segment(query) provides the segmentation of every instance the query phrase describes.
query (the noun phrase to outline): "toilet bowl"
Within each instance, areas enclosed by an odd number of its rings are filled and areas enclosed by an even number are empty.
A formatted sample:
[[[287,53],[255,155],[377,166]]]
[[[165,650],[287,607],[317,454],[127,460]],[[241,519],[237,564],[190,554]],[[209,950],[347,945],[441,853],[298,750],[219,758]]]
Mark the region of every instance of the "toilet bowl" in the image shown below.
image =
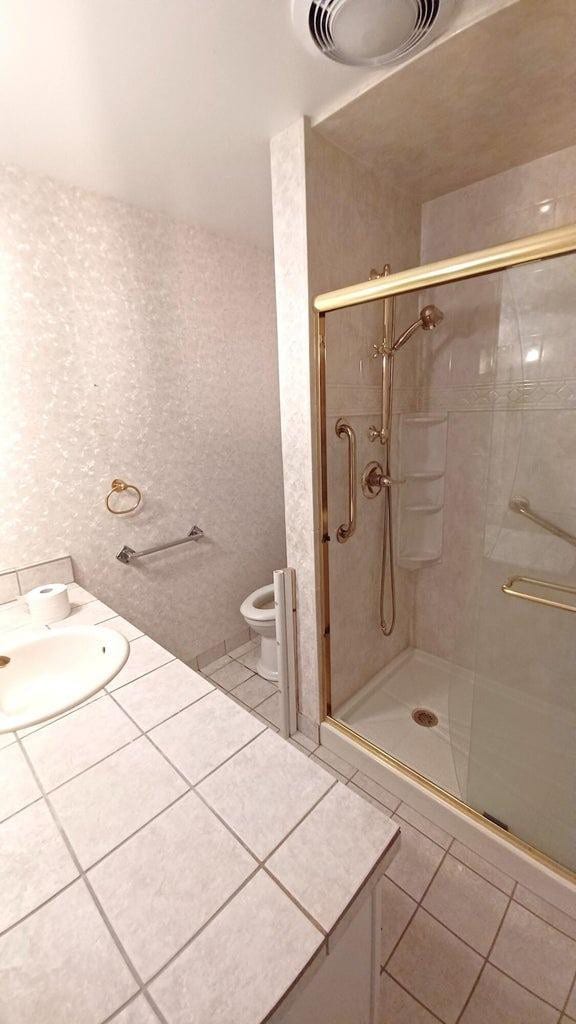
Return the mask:
[[[276,641],[276,612],[274,600],[274,587],[272,583],[258,589],[246,597],[240,608],[241,613],[250,629],[257,633],[260,638],[260,650],[256,670],[258,674],[267,679],[276,681],[278,677],[277,648]]]

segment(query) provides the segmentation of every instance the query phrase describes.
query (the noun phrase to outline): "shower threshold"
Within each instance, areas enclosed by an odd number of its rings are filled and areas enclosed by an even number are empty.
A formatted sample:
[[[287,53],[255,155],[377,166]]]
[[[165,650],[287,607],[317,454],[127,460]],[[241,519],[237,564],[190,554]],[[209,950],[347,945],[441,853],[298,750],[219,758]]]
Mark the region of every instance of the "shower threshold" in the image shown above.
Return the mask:
[[[464,800],[466,788],[474,674],[468,670],[416,648],[407,648],[371,679],[337,711],[335,717],[391,755],[417,771],[456,797]]]

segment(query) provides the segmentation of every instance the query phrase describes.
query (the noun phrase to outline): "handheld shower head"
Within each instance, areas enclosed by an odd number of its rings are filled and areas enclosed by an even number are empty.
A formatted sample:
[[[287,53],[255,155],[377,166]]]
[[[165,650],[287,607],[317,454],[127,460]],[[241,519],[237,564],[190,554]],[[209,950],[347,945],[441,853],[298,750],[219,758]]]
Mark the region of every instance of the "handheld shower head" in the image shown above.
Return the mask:
[[[426,305],[420,312],[420,319],[421,325],[424,330],[433,330],[441,323],[444,318],[444,314],[439,308],[434,305]]]
[[[401,348],[417,330],[422,329],[426,331],[434,330],[441,322],[444,318],[443,312],[437,307],[433,305],[427,305],[420,311],[419,318],[404,331],[392,346],[392,352],[395,352]]]

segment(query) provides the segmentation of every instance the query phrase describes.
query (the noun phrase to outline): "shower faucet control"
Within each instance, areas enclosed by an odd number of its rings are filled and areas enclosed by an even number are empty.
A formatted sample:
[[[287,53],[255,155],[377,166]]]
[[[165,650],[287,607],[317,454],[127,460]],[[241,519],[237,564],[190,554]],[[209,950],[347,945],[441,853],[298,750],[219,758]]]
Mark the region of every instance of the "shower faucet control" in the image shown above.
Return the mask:
[[[378,462],[370,462],[366,467],[362,475],[361,481],[361,485],[364,496],[368,498],[374,498],[381,492],[384,487],[388,487],[404,483],[406,479],[394,479],[385,473],[382,465]]]

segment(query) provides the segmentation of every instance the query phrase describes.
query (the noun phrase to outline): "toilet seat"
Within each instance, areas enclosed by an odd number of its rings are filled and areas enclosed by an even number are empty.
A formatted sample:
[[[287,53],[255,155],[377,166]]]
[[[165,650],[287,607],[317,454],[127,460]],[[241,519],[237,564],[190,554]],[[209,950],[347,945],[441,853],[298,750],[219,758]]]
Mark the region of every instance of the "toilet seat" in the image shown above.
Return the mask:
[[[273,584],[269,584],[258,589],[251,593],[243,602],[241,606],[240,611],[244,618],[250,619],[256,622],[262,622],[275,620],[276,616],[276,610],[274,604],[274,588]],[[268,603],[269,607],[262,607]]]

